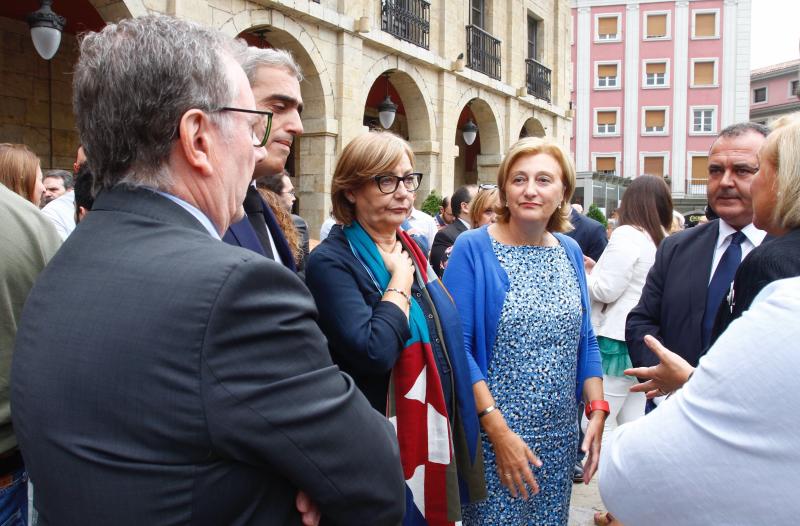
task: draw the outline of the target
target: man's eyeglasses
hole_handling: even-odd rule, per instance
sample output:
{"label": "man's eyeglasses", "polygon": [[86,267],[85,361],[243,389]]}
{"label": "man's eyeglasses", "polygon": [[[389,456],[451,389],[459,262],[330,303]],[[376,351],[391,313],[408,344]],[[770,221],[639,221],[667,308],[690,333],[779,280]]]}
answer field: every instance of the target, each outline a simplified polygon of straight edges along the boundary
{"label": "man's eyeglasses", "polygon": [[406,190],[410,192],[416,191],[420,185],[423,174],[421,173],[410,173],[410,174],[400,177],[390,174],[380,174],[373,177],[373,178],[382,194],[393,194],[399,187],[401,180]]}
{"label": "man's eyeglasses", "polygon": [[223,107],[218,111],[230,111],[254,114],[262,116],[252,127],[252,132],[253,146],[259,148],[265,146],[267,142],[271,128],[273,113],[269,111],[242,109],[243,108]]}

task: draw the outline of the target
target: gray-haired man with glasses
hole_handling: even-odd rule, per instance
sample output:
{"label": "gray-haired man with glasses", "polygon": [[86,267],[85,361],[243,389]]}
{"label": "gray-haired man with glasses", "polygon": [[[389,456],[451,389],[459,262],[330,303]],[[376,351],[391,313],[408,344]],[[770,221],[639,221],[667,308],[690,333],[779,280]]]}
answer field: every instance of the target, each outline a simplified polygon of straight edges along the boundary
{"label": "gray-haired man with glasses", "polygon": [[237,62],[241,45],[217,31],[171,17],[147,16],[110,25],[83,38],[74,76],[74,106],[77,125],[98,193],[91,213],[79,225],[40,275],[23,310],[16,339],[11,384],[14,429],[35,490],[41,524],[188,525],[196,526],[316,523],[321,513],[338,524],[399,524],[404,512],[404,482],[394,430],[330,360],[325,338],[317,327],[314,300],[293,272],[250,251],[220,242],[220,234],[243,215],[242,204],[256,163],[264,158],[269,115],[257,109],[247,78]]}

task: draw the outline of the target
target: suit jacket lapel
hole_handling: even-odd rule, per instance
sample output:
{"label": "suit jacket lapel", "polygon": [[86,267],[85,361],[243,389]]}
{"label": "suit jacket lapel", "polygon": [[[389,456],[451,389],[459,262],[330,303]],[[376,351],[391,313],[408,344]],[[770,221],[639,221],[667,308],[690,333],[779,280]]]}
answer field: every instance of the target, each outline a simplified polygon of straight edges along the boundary
{"label": "suit jacket lapel", "polygon": [[690,274],[686,277],[691,281],[691,302],[693,326],[697,326],[699,336],[699,329],[705,310],[707,291],[711,275],[711,270],[719,229],[719,220],[715,220],[714,224],[710,225],[697,237],[695,249],[687,252],[693,255],[694,264],[688,260],[686,271]]}
{"label": "suit jacket lapel", "polygon": [[246,248],[265,256],[265,253],[251,224],[247,217],[231,225],[222,240],[229,244]]}

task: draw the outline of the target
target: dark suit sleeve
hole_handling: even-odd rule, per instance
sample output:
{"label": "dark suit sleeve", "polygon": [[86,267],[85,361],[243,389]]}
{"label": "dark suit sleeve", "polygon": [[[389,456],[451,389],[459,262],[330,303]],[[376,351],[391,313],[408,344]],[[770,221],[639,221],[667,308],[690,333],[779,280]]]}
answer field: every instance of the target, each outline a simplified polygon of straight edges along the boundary
{"label": "dark suit sleeve", "polygon": [[324,515],[341,524],[397,524],[402,518],[404,507],[404,483],[395,433],[390,423],[371,407],[350,378],[332,364],[324,337],[316,325],[314,301],[294,274],[275,263],[253,258],[235,267],[221,288],[211,313],[201,357],[201,386],[209,438],[218,453],[246,464],[282,473],[293,485],[309,494]]}
{"label": "dark suit sleeve", "polygon": [[388,373],[394,365],[407,340],[411,337],[408,320],[402,310],[393,303],[380,301],[381,293],[376,289],[366,298],[359,286],[351,266],[339,259],[337,253],[329,254],[321,248],[312,255],[306,271],[306,283],[316,302],[319,312],[319,325],[330,341],[331,348],[336,351],[336,361],[355,374],[373,374]]}
{"label": "dark suit sleeve", "polygon": [[442,278],[445,270],[441,268],[442,262],[446,249],[453,245],[453,240],[446,234],[444,229],[439,231],[438,231],[434,238],[433,244],[431,249],[430,260],[431,265],[439,277]]}
{"label": "dark suit sleeve", "polygon": [[645,344],[643,339],[645,335],[651,335],[663,342],[660,328],[661,322],[661,306],[664,292],[663,287],[665,276],[668,270],[669,261],[668,255],[671,251],[672,239],[666,238],[661,244],[657,251],[654,264],[648,273],[639,303],[628,314],[626,322],[626,342],[633,367],[652,366],[658,364],[659,360]]}
{"label": "dark suit sleeve", "polygon": [[588,246],[586,255],[593,259],[596,263],[599,259],[603,253],[607,245],[608,241],[605,229],[602,226],[602,224],[597,224],[593,229],[590,236],[589,247]]}

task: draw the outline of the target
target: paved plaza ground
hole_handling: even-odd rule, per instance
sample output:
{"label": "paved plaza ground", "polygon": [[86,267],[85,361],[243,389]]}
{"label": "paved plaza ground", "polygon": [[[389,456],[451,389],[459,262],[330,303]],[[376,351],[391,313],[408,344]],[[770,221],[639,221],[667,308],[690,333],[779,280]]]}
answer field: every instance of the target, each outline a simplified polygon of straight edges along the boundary
{"label": "paved plaza ground", "polygon": [[593,526],[593,514],[598,511],[605,511],[599,492],[596,475],[589,485],[579,484],[573,484],[573,488],[570,507],[569,526]]}

